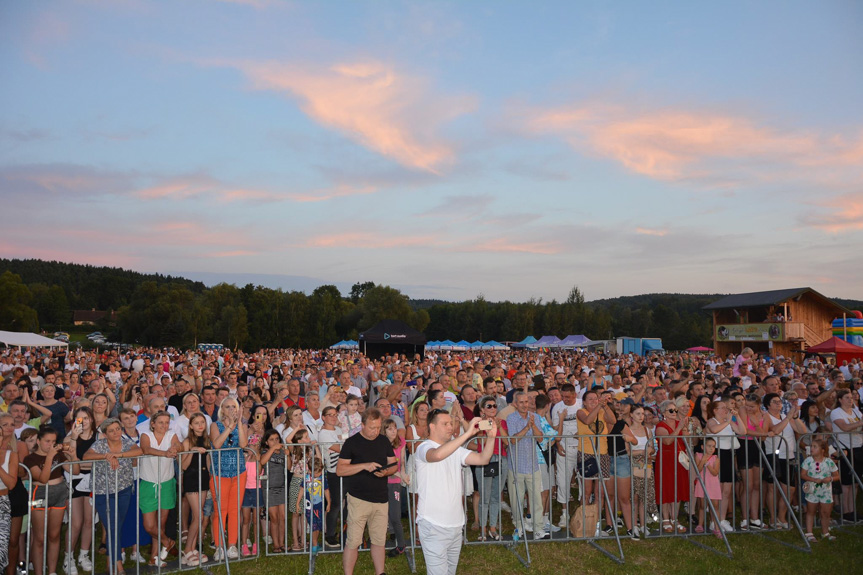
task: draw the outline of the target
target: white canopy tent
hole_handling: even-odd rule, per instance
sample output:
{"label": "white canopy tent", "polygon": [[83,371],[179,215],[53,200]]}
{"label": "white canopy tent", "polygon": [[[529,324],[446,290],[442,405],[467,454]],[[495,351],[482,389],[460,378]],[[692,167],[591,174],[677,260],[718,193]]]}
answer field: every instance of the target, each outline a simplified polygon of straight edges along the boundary
{"label": "white canopy tent", "polygon": [[67,343],[42,336],[34,333],[26,332],[18,332],[0,331],[0,343],[10,346],[21,347],[68,347]]}

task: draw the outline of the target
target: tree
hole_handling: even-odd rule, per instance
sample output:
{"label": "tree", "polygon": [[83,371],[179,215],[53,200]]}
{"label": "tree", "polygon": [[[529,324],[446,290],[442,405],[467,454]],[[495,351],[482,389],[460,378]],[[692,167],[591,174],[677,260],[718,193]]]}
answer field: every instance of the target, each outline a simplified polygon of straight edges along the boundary
{"label": "tree", "polygon": [[33,298],[32,293],[22,281],[19,275],[6,271],[0,277],[0,327],[5,330],[14,331],[39,331],[38,313],[29,305]]}
{"label": "tree", "polygon": [[359,302],[364,296],[367,291],[375,287],[374,282],[365,282],[361,283],[356,283],[352,286],[349,297],[350,301],[355,304],[358,304]]}
{"label": "tree", "polygon": [[375,286],[366,291],[363,298],[360,302],[359,307],[362,313],[357,329],[361,332],[373,326],[383,319],[397,319],[410,324],[414,314],[407,297],[397,289],[385,286]]}

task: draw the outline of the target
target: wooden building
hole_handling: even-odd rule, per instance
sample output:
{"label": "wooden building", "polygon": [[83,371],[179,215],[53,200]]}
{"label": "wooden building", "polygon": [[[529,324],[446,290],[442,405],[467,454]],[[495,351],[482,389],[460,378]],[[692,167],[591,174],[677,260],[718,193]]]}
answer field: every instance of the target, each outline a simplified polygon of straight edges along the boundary
{"label": "wooden building", "polygon": [[704,307],[713,313],[713,346],[717,354],[724,356],[730,353],[738,354],[745,347],[750,347],[757,353],[764,353],[774,356],[782,355],[788,357],[794,352],[799,352],[832,338],[832,320],[842,318],[849,310],[812,289],[806,287],[729,295]]}

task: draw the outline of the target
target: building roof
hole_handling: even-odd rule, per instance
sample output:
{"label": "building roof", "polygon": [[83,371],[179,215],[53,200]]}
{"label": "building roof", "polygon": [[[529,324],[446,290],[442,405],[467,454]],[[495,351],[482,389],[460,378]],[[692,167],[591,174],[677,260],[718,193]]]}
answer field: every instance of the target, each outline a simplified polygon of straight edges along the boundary
{"label": "building roof", "polygon": [[[97,322],[107,316],[109,311],[90,309],[92,310],[73,310],[73,322]],[[112,311],[109,320],[112,321],[116,321],[118,316],[117,312]]]}
{"label": "building roof", "polygon": [[738,294],[730,295],[705,306],[704,310],[761,307],[776,305],[806,293],[810,293],[842,311],[850,311],[846,308],[809,287],[795,288]]}

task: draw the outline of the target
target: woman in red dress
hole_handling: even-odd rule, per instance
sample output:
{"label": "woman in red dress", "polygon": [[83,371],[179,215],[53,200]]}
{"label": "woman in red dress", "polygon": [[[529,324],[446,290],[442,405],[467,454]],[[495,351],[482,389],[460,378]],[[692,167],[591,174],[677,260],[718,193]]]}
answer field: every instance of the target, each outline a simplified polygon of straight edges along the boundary
{"label": "woman in red dress", "polygon": [[655,470],[655,488],[657,505],[661,506],[662,520],[662,528],[665,533],[673,533],[675,529],[680,533],[686,533],[686,528],[677,521],[680,502],[690,501],[690,480],[689,471],[679,461],[679,452],[685,452],[684,440],[679,437],[685,434],[689,421],[688,417],[681,418],[676,405],[673,401],[667,400],[660,405],[660,409],[665,419],[656,426],[656,438],[659,444],[659,448]]}

